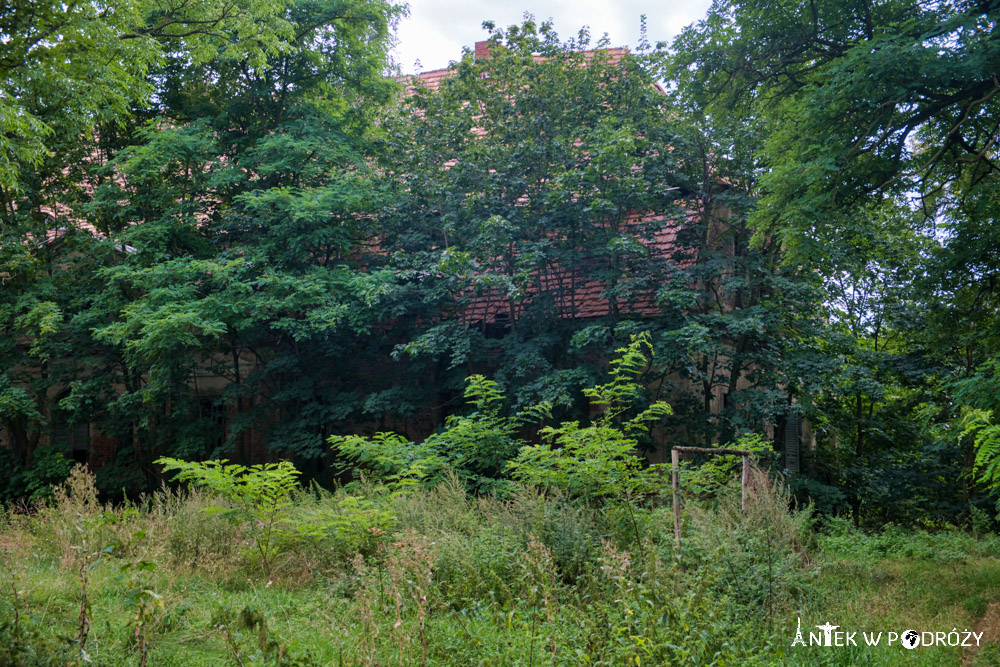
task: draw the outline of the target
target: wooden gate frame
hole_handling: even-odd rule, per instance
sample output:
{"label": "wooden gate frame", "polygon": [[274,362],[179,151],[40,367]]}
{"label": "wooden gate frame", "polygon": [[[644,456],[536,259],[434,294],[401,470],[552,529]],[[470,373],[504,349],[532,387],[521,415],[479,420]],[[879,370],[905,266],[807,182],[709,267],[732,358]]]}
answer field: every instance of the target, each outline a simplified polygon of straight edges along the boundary
{"label": "wooden gate frame", "polygon": [[676,446],[671,449],[671,459],[672,467],[671,471],[673,492],[673,514],[676,543],[679,551],[681,543],[680,508],[679,503],[680,480],[679,452],[703,453],[714,455],[735,455],[742,456],[741,505],[742,511],[746,512],[748,482],[750,465],[749,458],[753,453],[749,450],[745,450],[718,448],[706,448],[683,446]]}

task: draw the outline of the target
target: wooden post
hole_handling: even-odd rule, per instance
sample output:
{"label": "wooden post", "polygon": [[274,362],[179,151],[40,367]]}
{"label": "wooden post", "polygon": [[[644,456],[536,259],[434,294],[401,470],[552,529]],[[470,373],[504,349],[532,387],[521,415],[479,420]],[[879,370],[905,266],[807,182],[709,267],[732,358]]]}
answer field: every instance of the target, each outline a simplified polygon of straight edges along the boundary
{"label": "wooden post", "polygon": [[746,511],[748,485],[749,481],[749,456],[753,453],[750,451],[725,448],[709,448],[679,446],[671,448],[673,500],[673,506],[675,537],[678,549],[680,548],[681,540],[680,508],[679,497],[679,452],[703,453],[713,455],[731,455],[742,456],[742,478],[741,482],[742,510]]}
{"label": "wooden post", "polygon": [[679,505],[679,451],[675,448],[671,450],[672,476],[673,498],[673,514],[676,544],[679,552],[681,541],[680,510]]}
{"label": "wooden post", "polygon": [[741,492],[741,510],[745,513],[747,509],[747,491],[749,476],[749,458],[745,453],[742,458],[742,469]]}

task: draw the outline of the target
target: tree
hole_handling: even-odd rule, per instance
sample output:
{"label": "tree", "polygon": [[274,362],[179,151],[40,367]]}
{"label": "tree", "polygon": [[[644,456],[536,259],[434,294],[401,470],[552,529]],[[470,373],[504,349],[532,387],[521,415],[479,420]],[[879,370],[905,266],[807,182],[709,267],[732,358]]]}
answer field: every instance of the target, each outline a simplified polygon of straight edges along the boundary
{"label": "tree", "polygon": [[[385,163],[401,190],[381,242],[400,260],[412,314],[424,327],[423,333],[399,348],[400,355],[433,368],[450,383],[470,370],[492,373],[523,406],[545,399],[565,416],[579,414],[578,392],[594,382],[605,360],[632,334],[649,328],[662,357],[645,372],[644,383],[672,402],[680,391],[675,436],[711,439],[761,425],[763,417],[778,412],[775,373],[755,366],[771,357],[781,311],[766,304],[776,295],[759,281],[767,252],[750,252],[743,217],[748,196],[737,178],[727,185],[709,161],[715,151],[687,116],[655,82],[655,60],[590,43],[587,33],[562,43],[549,25],[529,21],[505,30],[491,29],[488,59],[466,56],[437,88],[425,89],[417,83],[387,133],[391,159]],[[718,399],[721,387],[732,388],[733,400],[720,421]],[[740,396],[735,386],[750,376],[752,389]]]}
{"label": "tree", "polygon": [[[335,418],[337,363],[355,330],[369,325],[361,295],[365,281],[357,276],[359,242],[372,233],[364,213],[374,205],[362,153],[372,105],[386,100],[393,87],[383,76],[389,27],[399,9],[386,3],[322,0],[297,4],[285,14],[293,33],[284,50],[256,64],[223,58],[175,71],[162,85],[163,115],[139,135],[139,143],[120,152],[108,165],[109,175],[95,197],[95,220],[136,251],[103,272],[108,301],[123,304],[97,332],[98,338],[124,351],[126,364],[136,383],[128,392],[141,396],[141,403],[172,401],[173,409],[196,409],[197,392],[188,381],[196,371],[224,379],[229,388],[214,399],[235,408],[228,447],[251,425],[270,424],[271,450],[315,458],[322,446],[325,424]],[[204,438],[176,420],[168,427],[160,423],[158,441],[171,436],[184,456],[203,454]]]}
{"label": "tree", "polygon": [[[385,2],[319,0],[315,2],[161,3],[155,12],[143,4],[121,5],[92,17],[93,2],[77,18],[89,30],[104,17],[115,24],[101,28],[116,47],[88,50],[86,58],[121,57],[138,91],[112,115],[99,115],[61,135],[71,150],[48,158],[34,173],[19,171],[0,262],[6,281],[0,299],[0,328],[5,331],[0,372],[6,373],[4,421],[9,433],[29,444],[18,449],[22,465],[31,463],[30,445],[50,428],[45,422],[56,406],[118,438],[129,467],[147,465],[154,452],[205,456],[215,447],[212,421],[199,413],[197,375],[221,378],[231,389],[209,398],[236,413],[230,429],[234,440],[257,419],[275,423],[274,447],[302,453],[311,428],[314,452],[323,445],[319,427],[330,419],[330,385],[321,381],[353,330],[369,325],[363,300],[367,283],[355,274],[357,242],[370,234],[364,214],[373,204],[363,152],[374,109],[395,87],[385,76],[389,32],[401,8]],[[40,53],[22,75],[40,82],[56,62]],[[146,61],[120,50],[142,44]],[[79,35],[65,33],[66,49]],[[36,29],[26,14],[27,35]]]}
{"label": "tree", "polygon": [[190,462],[163,456],[154,462],[163,466],[164,472],[177,472],[172,481],[186,482],[195,487],[206,489],[214,496],[219,496],[233,504],[237,520],[253,522],[252,537],[267,576],[271,577],[271,565],[276,554],[275,539],[281,530],[281,524],[286,521],[287,510],[291,508],[293,495],[299,488],[297,479],[301,473],[288,461],[261,464],[249,467],[228,463],[226,459],[201,462]]}
{"label": "tree", "polygon": [[195,64],[218,58],[259,61],[268,54],[282,50],[291,28],[281,15],[284,3],[279,0],[204,1],[194,5],[183,1],[111,0],[56,2],[48,0],[6,2],[0,21],[0,34],[4,35],[4,54],[0,59],[0,202],[4,219],[13,214],[14,196],[26,187],[22,180],[60,149],[62,142],[83,135],[102,123],[115,123],[126,119],[135,105],[145,102],[154,88],[146,75],[169,52]]}
{"label": "tree", "polygon": [[[761,132],[759,201],[750,218],[757,244],[780,244],[787,265],[815,275],[824,285],[828,323],[822,339],[802,337],[792,387],[815,406],[814,417],[839,437],[823,455],[841,460],[843,478],[856,487],[868,473],[874,486],[887,487],[886,478],[918,480],[895,494],[916,498],[933,483],[920,468],[938,468],[961,456],[938,426],[955,418],[948,393],[997,352],[990,326],[996,317],[994,275],[997,269],[986,220],[995,217],[997,113],[998,5],[992,2],[926,2],[865,0],[851,3],[750,1],[715,3],[707,19],[683,32],[673,47],[673,65],[681,87],[709,115],[733,115],[753,121]],[[870,495],[873,507],[890,504],[885,496]]]}
{"label": "tree", "polygon": [[985,214],[996,181],[997,95],[1000,91],[994,75],[1000,60],[1000,47],[995,40],[999,7],[993,2],[921,3],[895,0],[887,1],[784,3],[758,0],[715,3],[709,17],[677,39],[678,71],[687,71],[686,82],[705,104],[717,112],[732,110],[762,119],[766,138],[763,150],[762,202],[753,215],[758,237],[777,234],[789,254],[788,261],[805,263],[822,271],[827,258],[849,250],[869,222],[862,210],[872,210],[888,199],[908,209],[913,230],[926,233],[942,227],[951,255],[965,256],[964,265],[971,268],[976,262],[967,243],[952,243],[982,227],[976,217]]}

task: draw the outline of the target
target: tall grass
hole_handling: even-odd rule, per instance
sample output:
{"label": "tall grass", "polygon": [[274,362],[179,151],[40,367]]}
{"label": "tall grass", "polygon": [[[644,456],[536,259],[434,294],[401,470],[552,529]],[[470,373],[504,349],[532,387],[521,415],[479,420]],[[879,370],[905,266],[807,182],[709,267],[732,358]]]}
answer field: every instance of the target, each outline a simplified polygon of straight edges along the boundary
{"label": "tall grass", "polygon": [[[164,489],[133,503],[114,506],[99,503],[90,475],[78,468],[50,503],[27,514],[0,514],[0,665],[91,664],[113,665],[348,665],[807,664],[815,658],[848,665],[823,655],[797,656],[789,647],[796,616],[819,610],[838,612],[833,586],[842,591],[855,572],[843,558],[844,526],[815,539],[808,512],[790,511],[785,491],[763,483],[744,514],[736,488],[686,508],[684,554],[676,553],[669,507],[639,507],[632,518],[614,504],[599,505],[522,487],[503,498],[469,496],[460,482],[447,479],[434,489],[398,493],[373,484],[332,492],[314,488],[299,491],[278,530],[270,577],[265,575],[253,543],[253,522],[235,521],[227,503],[198,492]],[[956,604],[971,618],[1000,592],[984,585],[977,603],[965,581],[993,575],[967,543],[964,570],[955,574]],[[870,582],[872,589],[855,588],[875,601],[892,580]],[[863,561],[868,569],[898,567],[873,558]]]}

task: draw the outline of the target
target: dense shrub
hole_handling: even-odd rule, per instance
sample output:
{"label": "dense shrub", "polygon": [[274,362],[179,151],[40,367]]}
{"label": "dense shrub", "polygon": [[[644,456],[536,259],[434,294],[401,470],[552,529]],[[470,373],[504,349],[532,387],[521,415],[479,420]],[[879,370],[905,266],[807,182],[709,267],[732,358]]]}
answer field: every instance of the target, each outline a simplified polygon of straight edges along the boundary
{"label": "dense shrub", "polygon": [[7,448],[0,447],[0,503],[8,503],[17,501],[28,502],[40,500],[50,496],[52,486],[63,482],[68,476],[73,466],[73,462],[67,458],[61,448],[53,447],[40,447],[34,452],[33,463],[30,467],[23,467]]}

